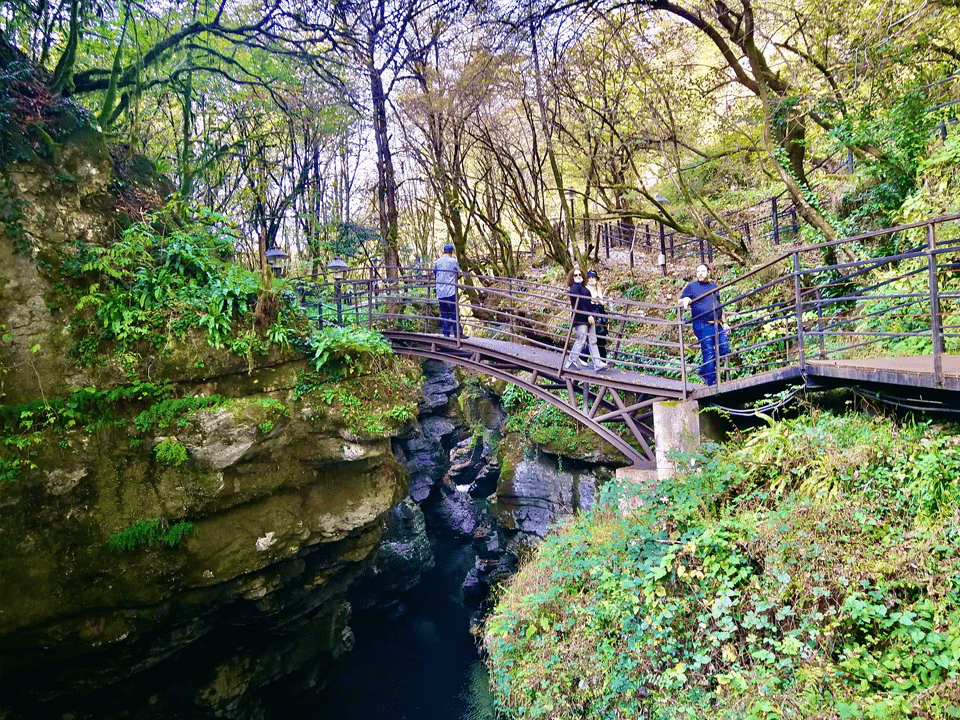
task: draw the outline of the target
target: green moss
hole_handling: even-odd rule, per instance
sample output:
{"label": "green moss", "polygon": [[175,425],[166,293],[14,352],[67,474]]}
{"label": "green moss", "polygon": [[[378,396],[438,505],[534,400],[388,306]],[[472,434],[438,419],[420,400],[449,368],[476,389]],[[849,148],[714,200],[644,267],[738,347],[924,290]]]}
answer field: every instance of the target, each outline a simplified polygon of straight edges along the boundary
{"label": "green moss", "polygon": [[327,409],[324,418],[347,428],[358,437],[381,437],[391,435],[399,430],[416,415],[416,404],[420,398],[420,366],[406,359],[397,359],[388,368],[358,377],[331,381],[316,373],[304,373],[295,396],[321,402]]}

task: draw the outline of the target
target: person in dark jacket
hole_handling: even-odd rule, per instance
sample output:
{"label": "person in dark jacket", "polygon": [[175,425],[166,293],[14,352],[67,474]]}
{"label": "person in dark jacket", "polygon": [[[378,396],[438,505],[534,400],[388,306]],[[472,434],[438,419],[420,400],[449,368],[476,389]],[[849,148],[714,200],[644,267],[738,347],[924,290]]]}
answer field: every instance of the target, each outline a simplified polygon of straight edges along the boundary
{"label": "person in dark jacket", "polygon": [[586,286],[591,295],[591,312],[595,319],[595,328],[599,353],[603,360],[607,359],[608,318],[605,305],[606,300],[600,283],[598,273],[592,269],[587,272],[586,281]]}
{"label": "person in dark jacket", "polygon": [[693,330],[700,344],[702,356],[702,361],[698,373],[707,385],[717,385],[717,359],[730,353],[726,326],[723,322],[722,308],[717,291],[717,285],[709,281],[710,271],[708,265],[703,264],[696,267],[696,279],[685,286],[681,294],[680,303],[683,308],[690,308]]}
{"label": "person in dark jacket", "polygon": [[580,368],[581,364],[578,358],[585,344],[589,347],[590,355],[593,361],[593,370],[598,373],[608,367],[601,359],[597,345],[596,326],[596,319],[591,310],[591,293],[583,284],[583,272],[579,267],[575,267],[570,276],[569,296],[573,313],[572,322],[576,337],[574,344],[564,365],[565,369]]}

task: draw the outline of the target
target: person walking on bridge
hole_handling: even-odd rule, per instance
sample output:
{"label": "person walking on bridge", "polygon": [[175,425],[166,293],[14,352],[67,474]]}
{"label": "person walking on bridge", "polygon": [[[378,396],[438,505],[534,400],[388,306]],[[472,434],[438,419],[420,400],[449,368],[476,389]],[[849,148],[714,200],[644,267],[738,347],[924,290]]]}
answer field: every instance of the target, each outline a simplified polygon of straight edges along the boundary
{"label": "person walking on bridge", "polygon": [[448,242],[443,249],[443,254],[436,260],[433,270],[435,277],[435,290],[439,305],[441,330],[444,337],[464,337],[457,316],[457,282],[460,271],[459,264],[453,255],[454,246]]}
{"label": "person walking on bridge", "polygon": [[696,267],[696,279],[685,286],[681,294],[680,303],[683,308],[690,308],[693,330],[700,344],[702,360],[698,373],[708,386],[717,385],[717,356],[722,357],[730,353],[726,324],[723,321],[723,313],[716,284],[709,281],[710,270],[707,265],[701,264]]}
{"label": "person walking on bridge", "polygon": [[579,356],[585,344],[588,344],[590,355],[593,361],[593,371],[598,372],[606,369],[607,365],[601,360],[597,345],[596,326],[596,318],[591,312],[592,306],[591,302],[592,296],[589,290],[583,284],[584,278],[582,270],[576,265],[568,277],[571,281],[569,287],[569,296],[573,311],[572,324],[577,337],[564,364],[564,369],[580,368],[581,364],[579,360]]}

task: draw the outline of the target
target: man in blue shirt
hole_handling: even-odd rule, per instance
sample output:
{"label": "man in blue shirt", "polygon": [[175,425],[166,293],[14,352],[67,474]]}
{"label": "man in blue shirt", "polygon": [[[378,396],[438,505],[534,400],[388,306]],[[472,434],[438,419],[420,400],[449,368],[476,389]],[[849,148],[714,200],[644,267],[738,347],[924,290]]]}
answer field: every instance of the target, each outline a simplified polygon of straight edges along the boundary
{"label": "man in blue shirt", "polygon": [[717,291],[717,285],[709,281],[709,266],[702,264],[696,267],[696,280],[687,284],[681,293],[680,304],[684,309],[690,307],[693,330],[700,344],[702,356],[702,364],[697,372],[707,385],[717,385],[717,353],[721,358],[729,353],[729,343],[725,324],[722,319],[722,308]]}
{"label": "man in blue shirt", "polygon": [[457,260],[453,257],[454,245],[447,243],[443,249],[443,254],[437,260],[433,269],[435,277],[435,290],[439,305],[441,328],[444,337],[464,337],[457,318],[457,282],[460,270]]}

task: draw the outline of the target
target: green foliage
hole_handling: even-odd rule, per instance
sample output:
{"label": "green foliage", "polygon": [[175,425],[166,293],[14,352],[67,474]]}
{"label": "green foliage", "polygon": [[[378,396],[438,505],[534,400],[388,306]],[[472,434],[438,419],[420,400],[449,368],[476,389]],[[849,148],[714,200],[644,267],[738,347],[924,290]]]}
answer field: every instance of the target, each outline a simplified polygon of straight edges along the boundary
{"label": "green foliage", "polygon": [[334,221],[321,228],[321,234],[329,238],[322,249],[325,253],[346,258],[353,258],[366,246],[376,245],[379,235],[378,230],[361,226],[351,222],[344,222]]}
{"label": "green foliage", "polygon": [[188,458],[188,453],[186,447],[175,438],[167,437],[162,439],[155,449],[155,456],[158,462],[176,467],[182,465]]}
{"label": "green foliage", "polygon": [[529,392],[509,386],[504,392],[503,407],[511,412],[505,426],[505,431],[521,433],[530,443],[547,445],[552,453],[576,455],[596,440],[592,431],[584,430],[578,423],[556,406],[536,398]]}
{"label": "green foliage", "polygon": [[652,495],[628,487],[607,486],[599,511],[572,521],[545,540],[506,590],[484,628],[491,678],[499,708],[514,718],[844,718],[948,718],[960,713],[960,581],[960,493],[960,436],[955,428],[895,424],[888,420],[820,412],[760,429],[728,446],[706,445],[698,456],[680,459],[688,473],[662,482]]}
{"label": "green foliage", "polygon": [[[92,387],[83,388],[64,398],[54,398],[16,405],[0,406],[0,481],[15,482],[25,471],[35,468],[34,458],[39,447],[53,438],[69,447],[67,432],[81,430],[91,434],[110,427],[123,427],[132,422],[135,429],[142,433],[152,429],[186,425],[188,416],[199,409],[223,404],[224,400],[221,396],[174,398],[171,385],[136,382],[107,391],[99,391]],[[175,460],[180,452],[174,447],[164,447],[164,456],[156,456],[162,461]]]}
{"label": "green foliage", "polygon": [[233,252],[233,237],[205,223],[198,222],[187,230],[176,229],[162,236],[146,223],[135,224],[126,230],[120,240],[106,248],[89,248],[93,258],[80,267],[81,272],[100,279],[90,285],[77,304],[77,311],[92,306],[99,340],[111,340],[124,350],[130,349],[138,341],[148,341],[161,348],[169,335],[180,335],[190,328],[203,328],[211,347],[224,347],[234,334],[234,323],[249,311],[249,299],[260,291],[258,277],[230,260]]}
{"label": "green foliage", "polygon": [[154,428],[165,429],[175,424],[179,427],[184,427],[188,424],[190,415],[200,409],[221,405],[225,399],[217,394],[212,396],[205,396],[181,398],[167,397],[151,405],[140,413],[133,421],[138,430],[146,432]]}
{"label": "green foliage", "polygon": [[883,151],[882,159],[869,161],[863,171],[874,180],[869,188],[846,200],[851,209],[844,231],[855,234],[866,229],[864,225],[871,221],[877,226],[886,226],[910,194],[915,190],[917,174],[924,155],[928,136],[934,119],[925,113],[926,100],[922,92],[911,92],[904,95],[887,112],[879,112],[874,108],[865,108],[864,113],[857,121],[849,121],[839,126],[833,134],[847,146],[875,146]]}
{"label": "green foliage", "polygon": [[23,202],[13,194],[14,187],[12,181],[5,177],[0,177],[0,231],[10,239],[15,252],[22,255],[29,255],[33,247],[33,243],[24,230],[22,223],[24,218],[23,209]]}
{"label": "green foliage", "polygon": [[360,374],[366,370],[383,367],[380,359],[394,355],[391,346],[382,335],[366,328],[355,327],[328,326],[323,329],[315,332],[310,336],[307,354],[315,370],[323,370],[332,375],[341,377]]}
{"label": "green foliage", "polygon": [[129,527],[110,536],[106,543],[108,548],[112,550],[129,550],[143,545],[175,547],[182,543],[186,535],[196,532],[195,524],[184,521],[180,521],[170,525],[158,518],[139,521]]}
{"label": "green foliage", "polygon": [[419,392],[420,373],[417,365],[397,362],[374,373],[358,377],[341,377],[335,380],[326,374],[311,372],[302,373],[294,390],[295,399],[309,397],[329,406],[332,417],[338,420],[356,434],[371,436],[382,436],[398,430],[415,416]]}
{"label": "green foliage", "polygon": [[502,405],[507,411],[517,409],[535,402],[536,398],[533,394],[519,386],[511,384],[507,384],[502,393],[501,398]]}

